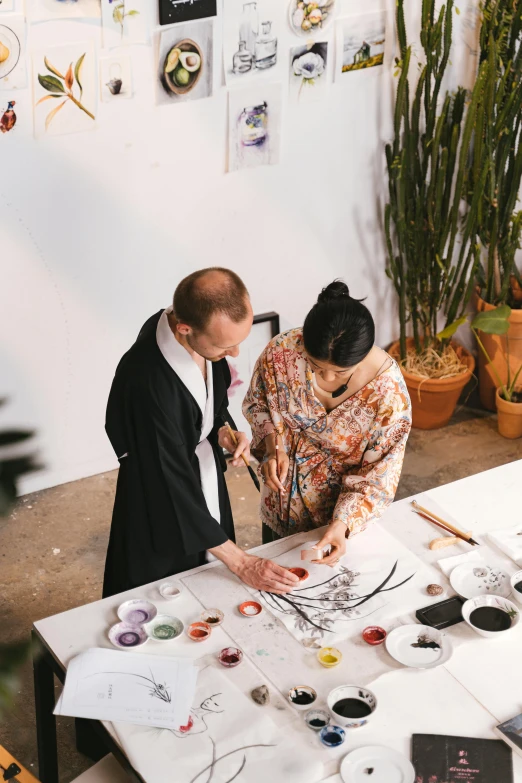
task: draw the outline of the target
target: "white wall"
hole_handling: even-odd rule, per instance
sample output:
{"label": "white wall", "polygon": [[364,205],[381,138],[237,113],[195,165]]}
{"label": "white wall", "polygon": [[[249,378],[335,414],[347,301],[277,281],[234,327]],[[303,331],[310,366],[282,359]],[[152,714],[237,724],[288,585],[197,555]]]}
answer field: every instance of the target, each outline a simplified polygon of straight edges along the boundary
{"label": "white wall", "polygon": [[[227,266],[241,274],[251,293],[255,312],[274,310],[281,314],[282,329],[300,324],[322,286],[341,275],[355,296],[366,295],[377,322],[379,342],[384,345],[397,335],[394,294],[386,278],[380,201],[385,194],[383,143],[391,137],[391,69],[348,75],[341,84],[332,84],[325,101],[304,108],[284,105],[282,158],[278,166],[225,175],[226,125],[226,89],[221,86],[220,25],[217,21],[216,90],[213,99],[159,108],[154,106],[152,48],[133,47],[134,100],[98,106],[99,127],[96,132],[38,140],[32,138],[31,90],[16,92],[18,124],[12,133],[0,136],[0,330],[0,393],[12,399],[0,421],[36,427],[45,470],[24,481],[25,492],[109,470],[117,465],[104,432],[104,409],[115,366],[148,316],[168,304],[177,281],[195,268],[215,264]],[[29,47],[93,38],[100,45],[99,27],[91,22],[51,22],[31,28]],[[380,0],[340,0],[343,14],[380,7]],[[286,30],[279,42],[281,58],[297,40]],[[2,91],[0,104],[12,97]]]}

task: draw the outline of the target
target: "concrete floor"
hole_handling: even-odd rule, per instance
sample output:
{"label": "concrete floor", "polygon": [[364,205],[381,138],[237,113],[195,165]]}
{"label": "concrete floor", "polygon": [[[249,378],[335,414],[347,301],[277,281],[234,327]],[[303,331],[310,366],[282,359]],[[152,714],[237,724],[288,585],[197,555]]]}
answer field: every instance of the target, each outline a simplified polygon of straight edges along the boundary
{"label": "concrete floor", "polygon": [[[116,477],[114,472],[49,489],[21,499],[10,518],[1,522],[0,616],[2,620],[2,643],[27,637],[33,621],[96,600],[100,597],[103,571]],[[522,440],[508,441],[499,436],[496,429],[496,417],[463,407],[445,429],[430,432],[414,430],[409,439],[404,468],[398,492],[398,499],[522,458]],[[15,707],[0,726],[0,742],[36,775],[37,767],[31,666],[25,666],[22,671],[19,691]],[[246,549],[261,544],[257,507],[257,493],[245,468],[229,470],[227,477],[240,546]],[[61,782],[68,783],[91,764],[75,751],[72,721],[62,717],[58,722],[60,754]]]}

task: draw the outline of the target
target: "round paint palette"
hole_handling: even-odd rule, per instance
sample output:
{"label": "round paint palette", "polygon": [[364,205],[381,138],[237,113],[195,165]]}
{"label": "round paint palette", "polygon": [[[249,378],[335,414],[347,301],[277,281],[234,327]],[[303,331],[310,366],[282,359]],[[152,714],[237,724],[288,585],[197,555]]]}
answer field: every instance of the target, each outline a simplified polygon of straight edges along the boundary
{"label": "round paint palette", "polygon": [[500,569],[475,563],[463,563],[454,568],[450,575],[450,582],[453,588],[461,597],[468,599],[484,595],[495,595],[507,598],[510,596],[511,590],[510,580],[508,575]]}
{"label": "round paint palette", "polygon": [[159,641],[170,641],[180,636],[183,631],[184,627],[183,623],[177,618],[166,615],[157,615],[155,618],[144,626],[145,631],[149,638]]}
{"label": "round paint palette", "polygon": [[125,623],[135,626],[141,625],[148,623],[156,617],[157,613],[157,608],[150,602],[139,599],[134,599],[125,602],[119,606],[117,613],[120,620]]}
{"label": "round paint palette", "polygon": [[340,772],[343,783],[366,783],[370,780],[374,783],[414,783],[415,777],[415,771],[410,761],[402,754],[390,748],[376,745],[357,748],[344,757],[341,765]]}
{"label": "round paint palette", "polygon": [[399,626],[389,633],[385,642],[388,653],[400,663],[408,667],[424,669],[433,668],[447,662],[452,655],[453,649],[448,637],[435,628],[418,624]]}
{"label": "round paint palette", "polygon": [[122,622],[111,627],[108,633],[109,639],[113,645],[119,649],[132,649],[141,646],[147,642],[148,638],[147,634],[142,626],[135,626]]}

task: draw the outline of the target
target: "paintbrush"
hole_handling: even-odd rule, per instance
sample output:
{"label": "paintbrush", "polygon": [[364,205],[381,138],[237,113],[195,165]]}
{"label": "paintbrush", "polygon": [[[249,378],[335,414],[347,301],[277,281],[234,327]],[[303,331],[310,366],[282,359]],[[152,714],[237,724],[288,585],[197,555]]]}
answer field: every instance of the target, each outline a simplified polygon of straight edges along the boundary
{"label": "paintbrush", "polygon": [[[276,468],[278,480],[280,477],[280,463],[279,452],[280,448],[278,442],[278,436],[277,432],[275,437],[276,443],[275,442],[276,455]],[[279,508],[280,518],[282,521],[283,515],[283,497],[284,489],[279,491]]]}
{"label": "paintbrush", "polygon": [[448,532],[450,532],[462,540],[472,545],[480,545],[470,535],[465,533],[450,523],[436,515],[436,514],[421,506],[414,499],[411,503],[417,513],[428,518],[430,522],[444,529]]}
{"label": "paintbrush", "polygon": [[[258,491],[260,491],[260,484],[258,479],[255,473],[244,454],[243,452],[240,456],[248,470],[251,477]],[[228,422],[225,420],[225,425],[234,444],[236,446],[238,445],[238,441],[235,433]]]}

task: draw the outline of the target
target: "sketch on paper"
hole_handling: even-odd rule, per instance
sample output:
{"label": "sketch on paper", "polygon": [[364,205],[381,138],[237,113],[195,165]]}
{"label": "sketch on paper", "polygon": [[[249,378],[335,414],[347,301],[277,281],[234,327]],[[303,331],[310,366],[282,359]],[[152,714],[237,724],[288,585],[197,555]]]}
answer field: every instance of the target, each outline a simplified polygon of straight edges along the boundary
{"label": "sketch on paper", "polygon": [[140,679],[145,680],[147,684],[139,683],[148,690],[150,696],[166,703],[170,704],[172,700],[171,692],[172,688],[165,683],[157,682],[151,669],[149,669],[150,673],[150,677],[139,674],[129,672],[113,671],[105,671],[89,675],[82,679],[89,679],[93,677],[98,677],[102,676],[115,675],[127,677],[134,677]]}
{"label": "sketch on paper", "polygon": [[146,43],[148,39],[147,9],[144,4],[147,0],[101,0],[103,36],[104,46],[107,50],[127,44],[133,44]]}
{"label": "sketch on paper", "polygon": [[57,135],[94,129],[96,99],[94,57],[92,46],[88,43],[54,48],[45,53],[34,57],[33,66],[33,74],[35,105],[34,119],[36,136],[48,134]]}
{"label": "sketch on paper", "polygon": [[164,30],[160,33],[159,42],[157,99],[158,104],[168,104],[210,97],[213,92],[213,20],[189,23]]}
{"label": "sketch on paper", "polygon": [[27,78],[25,54],[25,21],[23,15],[13,15],[7,19],[5,24],[0,22],[0,90],[24,89],[27,85]]}
{"label": "sketch on paper", "polygon": [[220,701],[221,693],[215,693],[208,697],[204,698],[201,702],[199,707],[193,707],[190,712],[189,719],[187,725],[179,728],[178,730],[174,729],[170,730],[177,737],[186,737],[207,732],[209,728],[207,721],[210,716],[214,714],[222,714],[226,711],[222,707]]}
{"label": "sketch on paper", "polygon": [[229,120],[228,171],[230,172],[247,168],[278,164],[280,154],[281,94],[281,84],[257,85],[253,84],[246,89],[229,91]]}
{"label": "sketch on paper", "polygon": [[17,117],[14,108],[16,101],[9,101],[7,104],[7,108],[3,109],[0,105],[0,132],[4,134],[12,130],[15,126]]}
{"label": "sketch on paper", "polygon": [[383,65],[386,35],[386,13],[383,11],[364,14],[344,19],[339,22],[338,41],[338,51],[340,55],[340,64],[338,68],[338,74],[350,73]]}
{"label": "sketch on paper", "polygon": [[63,18],[100,18],[101,14],[100,0],[26,0],[26,9],[27,17],[30,22],[46,21]]}
{"label": "sketch on paper", "polygon": [[225,77],[227,84],[246,80],[250,78],[266,77],[267,73],[272,75],[278,62],[278,36],[281,25],[281,17],[282,3],[273,3],[273,0],[253,0],[249,2],[242,0],[231,0],[224,7],[223,50]]}
{"label": "sketch on paper", "polygon": [[217,7],[216,0],[159,0],[159,19],[161,25],[168,25],[216,16],[217,14]]}
{"label": "sketch on paper", "polygon": [[13,11],[14,9],[14,0],[0,0],[0,12]]}
{"label": "sketch on paper", "polygon": [[132,79],[131,58],[127,55],[99,58],[100,72],[101,96],[102,102],[118,102],[123,98],[132,98]]}
{"label": "sketch on paper", "polygon": [[334,18],[336,0],[316,0],[316,2],[303,2],[303,0],[291,0],[289,12],[290,16],[290,24],[294,33],[309,39],[323,32],[330,25]]}
{"label": "sketch on paper", "polygon": [[324,94],[327,88],[327,72],[328,42],[320,42],[292,48],[290,54],[290,98],[295,102],[305,102],[317,100]]}

